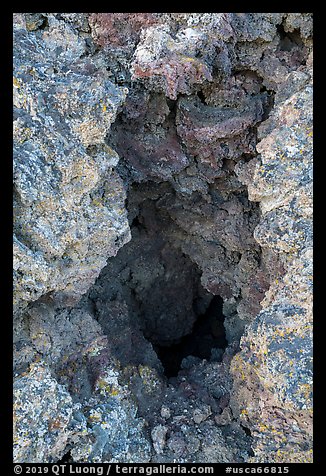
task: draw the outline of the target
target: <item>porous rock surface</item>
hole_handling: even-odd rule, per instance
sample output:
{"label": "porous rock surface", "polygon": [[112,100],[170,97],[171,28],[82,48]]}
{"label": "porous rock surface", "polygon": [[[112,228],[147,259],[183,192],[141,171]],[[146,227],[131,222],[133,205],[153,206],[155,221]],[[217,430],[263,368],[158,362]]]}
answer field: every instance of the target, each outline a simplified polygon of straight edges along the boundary
{"label": "porous rock surface", "polygon": [[[234,408],[256,437],[254,462],[272,461],[305,462],[311,461],[312,413],[312,268],[312,182],[311,171],[312,149],[312,107],[311,58],[305,72],[292,72],[285,82],[275,104],[275,108],[268,120],[259,127],[260,142],[256,145],[261,158],[247,172],[251,177],[248,187],[249,199],[259,201],[263,216],[255,231],[255,238],[263,247],[276,251],[284,263],[285,273],[281,279],[275,279],[262,302],[262,310],[248,327],[241,341],[242,351],[234,358],[231,366],[235,389]],[[257,402],[261,413],[257,413]],[[268,447],[269,455],[265,453]]]}
{"label": "porous rock surface", "polygon": [[124,204],[125,195],[121,180],[114,170],[118,158],[116,153],[105,145],[104,138],[126,96],[126,91],[114,85],[103,72],[95,71],[91,61],[80,61],[80,57],[85,53],[86,43],[70,27],[50,16],[49,29],[40,36],[18,28],[14,41],[14,116],[14,163],[15,195],[14,200],[15,264],[15,309],[22,309],[29,303],[45,295],[58,297],[63,303],[72,303],[89,288],[105,264],[107,257],[115,254],[121,245],[129,239],[129,229]]}
{"label": "porous rock surface", "polygon": [[[14,453],[16,462],[56,462],[64,458],[77,462],[312,462],[312,405],[311,400],[312,312],[312,14],[291,13],[159,13],[34,13],[14,14],[14,397]],[[168,380],[157,348],[176,344],[196,327],[196,319],[204,314],[215,343],[210,356],[199,359],[197,351],[208,345],[207,332],[201,331],[181,359],[181,372]],[[218,322],[213,296],[222,298],[226,349]]]}

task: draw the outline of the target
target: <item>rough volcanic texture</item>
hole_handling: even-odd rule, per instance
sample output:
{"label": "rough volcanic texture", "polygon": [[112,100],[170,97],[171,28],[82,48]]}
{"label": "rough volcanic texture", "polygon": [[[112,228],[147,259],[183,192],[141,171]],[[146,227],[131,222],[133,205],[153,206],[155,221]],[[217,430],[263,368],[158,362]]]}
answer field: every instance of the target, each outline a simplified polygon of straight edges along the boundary
{"label": "rough volcanic texture", "polygon": [[[311,439],[312,401],[312,251],[312,110],[311,57],[306,70],[290,74],[277,97],[275,108],[270,117],[259,129],[260,142],[256,145],[260,156],[249,172],[251,179],[248,183],[249,198],[260,202],[263,217],[255,230],[255,237],[262,247],[277,252],[281,258],[286,271],[282,279],[274,281],[261,304],[263,308],[241,338],[241,351],[233,360],[232,369],[236,397],[232,406],[257,438],[254,448],[255,454],[254,462],[271,461],[308,462],[312,459]],[[260,408],[257,413],[257,402]]]}
{"label": "rough volcanic texture", "polygon": [[125,194],[120,178],[114,170],[119,156],[103,142],[106,134],[126,96],[126,92],[109,81],[106,74],[96,69],[90,60],[81,61],[80,57],[85,54],[86,44],[69,26],[51,16],[49,20],[49,29],[42,34],[28,33],[22,29],[15,30],[14,49],[14,186],[15,308],[21,309],[46,294],[67,304],[75,302],[93,283],[109,256],[115,255],[120,246],[130,239],[129,228],[124,207]]}
{"label": "rough volcanic texture", "polygon": [[17,462],[136,462],[312,462],[312,372],[312,15],[308,13],[26,13],[14,15],[14,414],[14,457]]}

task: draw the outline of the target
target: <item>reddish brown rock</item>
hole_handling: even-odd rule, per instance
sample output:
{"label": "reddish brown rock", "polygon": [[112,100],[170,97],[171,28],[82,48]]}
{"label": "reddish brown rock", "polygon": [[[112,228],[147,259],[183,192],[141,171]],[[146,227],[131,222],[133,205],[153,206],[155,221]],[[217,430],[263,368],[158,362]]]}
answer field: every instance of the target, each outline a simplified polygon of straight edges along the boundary
{"label": "reddish brown rock", "polygon": [[103,47],[120,47],[124,48],[135,44],[139,37],[142,28],[147,27],[154,24],[158,21],[154,14],[150,13],[92,13],[89,17],[89,23],[91,27],[92,35],[96,43]]}

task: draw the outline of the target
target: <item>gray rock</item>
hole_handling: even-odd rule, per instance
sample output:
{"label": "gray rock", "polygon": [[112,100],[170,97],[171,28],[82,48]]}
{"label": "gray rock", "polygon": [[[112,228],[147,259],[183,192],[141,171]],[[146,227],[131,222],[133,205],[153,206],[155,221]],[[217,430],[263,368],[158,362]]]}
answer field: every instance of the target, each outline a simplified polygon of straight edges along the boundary
{"label": "gray rock", "polygon": [[193,419],[196,424],[200,424],[203,420],[204,421],[212,414],[211,409],[209,405],[208,405],[201,408],[196,408],[193,413]]}
{"label": "gray rock", "polygon": [[[64,457],[73,462],[179,463],[312,462],[312,164],[312,13],[24,13],[14,15],[14,381],[15,407],[14,457],[16,462],[58,462]],[[195,324],[200,318],[204,323],[199,333]],[[222,311],[213,296],[223,302]]]}
{"label": "gray rock", "polygon": [[41,363],[35,362],[28,373],[14,380],[14,446],[13,450],[15,462],[39,463],[56,461],[62,457],[69,438],[83,429],[81,424],[70,425],[73,416],[74,406],[70,395],[51,375],[49,368]]}
{"label": "gray rock", "polygon": [[158,425],[152,429],[151,434],[154,450],[155,450],[157,454],[161,454],[163,451],[164,447],[166,443],[166,436],[168,429],[168,428],[162,425]]}
{"label": "gray rock", "polygon": [[120,246],[131,238],[124,205],[125,195],[121,180],[114,170],[119,158],[103,141],[126,95],[126,91],[113,85],[102,71],[92,74],[75,66],[85,52],[85,41],[66,23],[49,16],[49,29],[41,35],[18,28],[14,30],[14,113],[14,271],[15,307],[18,311],[45,294],[63,305],[72,305],[84,294],[96,278],[109,256],[115,255]]}

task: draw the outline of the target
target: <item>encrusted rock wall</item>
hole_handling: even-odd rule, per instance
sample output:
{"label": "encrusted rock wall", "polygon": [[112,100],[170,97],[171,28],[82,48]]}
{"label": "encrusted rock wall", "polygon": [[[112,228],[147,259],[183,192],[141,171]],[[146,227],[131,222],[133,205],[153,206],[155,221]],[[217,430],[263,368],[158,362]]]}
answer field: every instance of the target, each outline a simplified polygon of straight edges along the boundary
{"label": "encrusted rock wall", "polygon": [[[163,13],[23,14],[14,14],[14,328],[15,462],[56,462],[65,455],[75,462],[292,462],[312,461],[311,384],[312,322],[312,14],[291,13]],[[176,340],[190,331],[198,313],[205,312],[213,295],[222,297],[228,348],[204,360],[191,356],[182,361],[180,374],[168,382],[153,344]]]}
{"label": "encrusted rock wall", "polygon": [[129,228],[124,206],[125,192],[120,178],[114,170],[119,158],[104,142],[105,136],[116,116],[118,108],[125,100],[126,90],[116,86],[109,80],[105,70],[96,68],[89,59],[81,60],[86,51],[86,42],[67,24],[49,15],[49,29],[40,36],[20,28],[15,32],[14,47],[14,185],[14,234],[15,260],[14,264],[15,308],[22,309],[29,303],[45,295],[68,304],[75,303],[94,281],[109,256],[115,255],[120,246],[130,239]]}
{"label": "encrusted rock wall", "polygon": [[312,172],[311,168],[312,154],[312,57],[309,57],[306,69],[291,73],[282,85],[282,89],[276,97],[275,107],[269,118],[259,128],[260,141],[256,147],[261,157],[246,172],[250,178],[248,185],[249,199],[259,201],[263,216],[255,231],[254,237],[264,249],[276,251],[281,258],[285,269],[282,279],[275,279],[262,302],[262,310],[247,329],[241,340],[242,351],[234,357],[231,368],[234,379],[234,409],[256,437],[254,449],[255,455],[254,462],[271,461],[312,462],[312,450],[310,444],[312,436],[312,288],[313,284],[312,267]]}

